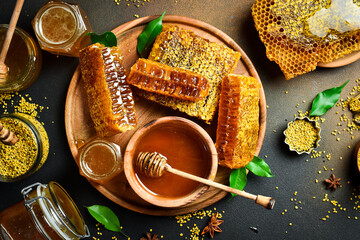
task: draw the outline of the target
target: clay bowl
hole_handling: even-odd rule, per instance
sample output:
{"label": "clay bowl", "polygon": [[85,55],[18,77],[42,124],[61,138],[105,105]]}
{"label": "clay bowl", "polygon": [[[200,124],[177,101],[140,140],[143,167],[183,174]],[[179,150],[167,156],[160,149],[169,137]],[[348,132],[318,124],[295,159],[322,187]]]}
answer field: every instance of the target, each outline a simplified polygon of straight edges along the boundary
{"label": "clay bowl", "polygon": [[[202,184],[198,184],[193,191],[185,195],[177,197],[170,197],[152,192],[141,182],[135,164],[139,149],[136,149],[145,137],[149,134],[153,134],[155,130],[168,128],[178,132],[187,132],[188,135],[200,141],[204,148],[207,157],[200,161],[210,161],[203,163],[209,166],[206,178],[212,181],[214,180],[217,172],[218,162],[217,154],[215,146],[211,138],[205,130],[195,123],[187,119],[173,116],[163,117],[150,122],[136,132],[131,138],[126,148],[124,156],[124,171],[128,182],[137,195],[146,201],[154,205],[167,208],[183,206],[193,201],[203,194],[208,188],[208,186]],[[176,161],[181,161],[180,159],[176,159]],[[170,146],[175,148],[178,146]]]}

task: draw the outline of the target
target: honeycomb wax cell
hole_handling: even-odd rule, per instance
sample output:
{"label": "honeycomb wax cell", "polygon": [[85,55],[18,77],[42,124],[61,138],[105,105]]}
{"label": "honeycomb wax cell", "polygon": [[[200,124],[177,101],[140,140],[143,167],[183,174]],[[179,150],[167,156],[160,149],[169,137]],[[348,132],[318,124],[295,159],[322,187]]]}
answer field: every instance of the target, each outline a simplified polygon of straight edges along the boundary
{"label": "honeycomb wax cell", "polygon": [[178,68],[174,68],[157,62],[145,59],[138,59],[135,64],[131,67],[131,71],[127,79],[127,82],[141,89],[152,92],[161,94],[172,97],[178,98],[183,100],[196,101],[201,99],[208,95],[209,86],[207,79],[200,75],[193,72]]}
{"label": "honeycomb wax cell", "polygon": [[360,2],[351,0],[332,0],[334,1],[320,0],[313,1],[307,0],[295,0],[291,1],[275,0],[270,1],[266,0],[257,0],[252,7],[252,15],[261,40],[264,44],[266,48],[266,54],[269,59],[277,63],[287,79],[293,78],[297,76],[314,70],[319,62],[328,63],[344,56],[352,52],[360,50]]}
{"label": "honeycomb wax cell", "polygon": [[163,31],[156,39],[148,59],[173,67],[185,69],[200,74],[208,80],[209,84],[209,94],[204,98],[195,102],[180,100],[171,98],[157,94],[141,91],[139,94],[150,100],[183,112],[191,116],[197,117],[210,124],[216,112],[222,79],[226,74],[233,73],[242,54],[221,44],[209,41],[197,35],[193,32],[179,27],[180,26],[164,25]]}

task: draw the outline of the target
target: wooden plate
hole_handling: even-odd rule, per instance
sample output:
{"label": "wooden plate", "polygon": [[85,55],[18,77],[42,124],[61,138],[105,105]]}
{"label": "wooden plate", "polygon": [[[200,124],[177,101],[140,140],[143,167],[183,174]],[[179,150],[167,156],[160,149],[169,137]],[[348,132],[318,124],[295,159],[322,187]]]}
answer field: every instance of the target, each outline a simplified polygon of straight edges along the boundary
{"label": "wooden plate", "polygon": [[[129,185],[125,177],[124,172],[106,184],[100,185],[91,181],[90,182],[98,191],[111,200],[120,205],[128,209],[138,212],[151,215],[165,215],[169,216],[183,214],[201,209],[210,205],[222,199],[227,193],[217,189],[211,188],[195,201],[187,205],[176,208],[163,208],[154,206],[146,202],[136,195]],[[78,66],[73,76],[68,91],[65,109],[65,118],[66,132],[69,146],[76,163],[78,164],[79,147],[86,141],[96,136],[88,110],[86,94],[82,83],[80,70]],[[193,31],[198,35],[210,40],[210,41],[220,43],[240,52],[242,56],[234,73],[253,76],[261,82],[259,77],[254,67],[249,59],[242,49],[228,36],[218,29],[208,24],[198,20],[182,16],[168,15],[163,18],[164,24],[176,24],[183,28]],[[137,129],[116,135],[107,139],[118,144],[121,148],[123,154],[130,138],[138,128],[143,126],[150,121],[160,117],[172,115],[185,117],[194,121],[203,127],[210,135],[215,142],[216,134],[216,119],[214,119],[212,124],[208,125],[200,120],[189,117],[182,113],[149,101],[135,96],[135,102],[136,114],[138,121],[138,125]],[[149,16],[126,23],[113,30],[118,39],[118,46],[121,50],[124,56],[124,65],[128,70],[133,65],[138,57],[136,50],[137,38],[148,22],[156,18],[158,16]],[[260,105],[260,128],[256,154],[259,154],[265,134],[266,124],[266,102],[263,88],[261,88]],[[228,185],[228,178],[231,170],[220,167],[217,174],[215,181]]]}
{"label": "wooden plate", "polygon": [[356,51],[356,52],[351,53],[342,58],[337,59],[329,63],[325,63],[321,62],[318,63],[317,66],[327,68],[334,68],[344,66],[352,63],[360,59],[360,51]]}

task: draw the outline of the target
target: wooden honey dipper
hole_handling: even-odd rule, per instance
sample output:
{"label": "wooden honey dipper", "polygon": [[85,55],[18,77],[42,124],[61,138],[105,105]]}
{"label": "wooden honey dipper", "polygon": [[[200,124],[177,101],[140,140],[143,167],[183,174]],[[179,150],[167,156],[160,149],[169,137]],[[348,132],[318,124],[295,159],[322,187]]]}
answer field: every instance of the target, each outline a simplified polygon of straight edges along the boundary
{"label": "wooden honey dipper", "polygon": [[17,141],[18,143],[18,139],[14,132],[13,132],[8,129],[3,127],[3,126],[0,122],[0,141],[6,145],[14,145]]}
{"label": "wooden honey dipper", "polygon": [[159,177],[163,175],[164,171],[189,179],[229,192],[253,200],[258,204],[268,209],[272,209],[275,203],[275,199],[268,197],[260,195],[256,195],[243,191],[218,183],[178,170],[171,167],[167,162],[167,158],[159,153],[155,152],[151,153],[147,152],[140,152],[136,160],[135,164],[139,170],[148,176],[153,177]]}
{"label": "wooden honey dipper", "polygon": [[5,63],[6,56],[14,33],[19,16],[24,2],[24,0],[17,0],[11,19],[9,25],[2,48],[0,54],[0,83],[5,81],[7,78],[9,70]]}

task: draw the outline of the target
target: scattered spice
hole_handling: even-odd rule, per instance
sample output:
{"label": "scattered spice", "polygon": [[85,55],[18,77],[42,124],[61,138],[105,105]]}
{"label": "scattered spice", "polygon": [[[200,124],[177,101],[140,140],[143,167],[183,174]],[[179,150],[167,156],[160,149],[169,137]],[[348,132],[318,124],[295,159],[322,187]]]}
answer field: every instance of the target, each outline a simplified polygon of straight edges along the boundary
{"label": "scattered spice", "polygon": [[217,219],[218,213],[214,213],[211,218],[210,222],[208,224],[203,230],[201,234],[205,234],[205,233],[209,232],[209,233],[212,239],[214,235],[214,232],[222,232],[222,231],[219,226],[219,225],[223,223],[225,221]]}
{"label": "scattered spice", "polygon": [[327,187],[325,188],[330,189],[328,188],[335,190],[341,185],[340,182],[341,178],[335,178],[335,175],[333,174],[332,173],[329,179],[326,179],[324,180],[327,185]]}
{"label": "scattered spice", "polygon": [[159,240],[158,235],[159,234],[153,234],[155,235],[151,236],[151,233],[147,232],[146,235],[146,237],[141,237],[140,240]]}

